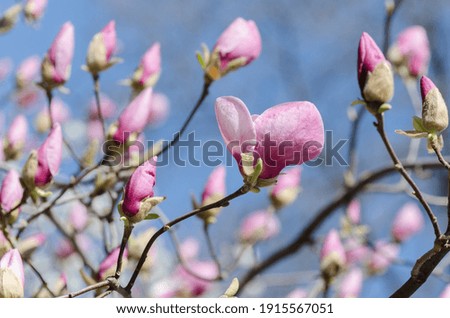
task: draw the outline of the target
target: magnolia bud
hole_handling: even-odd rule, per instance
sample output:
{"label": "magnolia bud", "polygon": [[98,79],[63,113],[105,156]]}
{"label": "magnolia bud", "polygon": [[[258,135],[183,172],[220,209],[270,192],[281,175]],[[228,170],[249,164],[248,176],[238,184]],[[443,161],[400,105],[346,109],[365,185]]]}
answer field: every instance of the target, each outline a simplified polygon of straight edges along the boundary
{"label": "magnolia bud", "polygon": [[16,87],[20,90],[27,86],[31,85],[38,75],[40,66],[41,60],[38,56],[31,56],[26,59],[21,63],[16,72]]}
{"label": "magnolia bud", "polygon": [[290,204],[295,201],[300,191],[300,185],[301,167],[295,167],[288,170],[277,178],[277,182],[270,193],[270,197],[272,204],[276,209],[280,209],[285,206]]}
{"label": "magnolia bud", "polygon": [[[221,166],[217,166],[210,175],[206,183],[202,196],[202,201],[201,205],[204,206],[215,202],[223,198],[226,194],[225,178],[226,172],[225,167]],[[217,214],[220,212],[221,208],[217,207],[197,214],[197,216],[203,219],[207,224],[215,223]]]}
{"label": "magnolia bud", "polygon": [[393,98],[394,88],[393,76],[390,64],[386,60],[383,54],[370,35],[364,32],[361,37],[359,45],[358,56],[358,80],[362,96],[367,103],[377,103],[377,108],[382,104],[388,102]]}
{"label": "magnolia bud", "polygon": [[27,21],[31,22],[35,22],[40,19],[41,19],[44,13],[45,9],[47,5],[47,0],[27,0],[27,1],[24,8],[24,13],[27,20]]}
{"label": "magnolia bud", "polygon": [[17,22],[18,18],[19,15],[22,10],[22,5],[20,4],[16,4],[7,9],[0,18],[0,34],[3,33],[7,32],[12,29]]}
{"label": "magnolia bud", "polygon": [[[52,99],[51,106],[52,110],[51,112],[53,125],[55,123],[61,123],[66,122],[70,115],[69,107],[59,98],[56,97]],[[41,133],[45,133],[51,128],[51,124],[48,107],[44,107],[37,115],[35,122],[37,131]]]}
{"label": "magnolia bud", "polygon": [[343,278],[340,283],[338,290],[338,297],[343,298],[354,298],[358,297],[361,291],[363,280],[363,274],[360,268],[352,268]]}
{"label": "magnolia bud", "polygon": [[328,282],[339,274],[343,269],[346,264],[346,256],[345,251],[340,239],[339,234],[336,230],[332,229],[327,235],[324,240],[320,253],[320,266],[323,278]]}
{"label": "magnolia bud", "polygon": [[423,76],[420,81],[422,100],[422,118],[423,126],[430,132],[439,132],[447,128],[448,124],[448,113],[446,104],[439,90],[431,80],[427,77]]}
{"label": "magnolia bud", "polygon": [[392,235],[396,241],[401,242],[407,239],[422,229],[424,225],[424,219],[420,210],[416,203],[407,203],[400,209],[395,218],[392,227]]}
{"label": "magnolia bud", "polygon": [[[98,273],[98,279],[101,280],[105,280],[107,277],[112,276],[115,274],[117,263],[119,256],[120,251],[120,247],[117,247],[100,263]],[[122,260],[122,269],[125,268],[128,260],[128,251],[126,248],[123,253]]]}
{"label": "magnolia bud", "polygon": [[14,170],[10,170],[7,175],[3,180],[0,192],[0,203],[2,212],[1,214],[9,213],[7,216],[10,222],[14,222],[17,218],[20,211],[20,207],[17,207],[22,200],[24,192],[24,190],[22,187],[19,174]]}
{"label": "magnolia bud", "polygon": [[38,233],[38,234],[33,235],[19,242],[18,249],[20,253],[25,259],[30,257],[32,254],[36,249],[44,244],[46,240],[46,235],[42,233]]}
{"label": "magnolia bud", "polygon": [[28,130],[28,126],[26,118],[22,115],[18,115],[13,121],[7,133],[6,138],[4,142],[4,152],[6,160],[16,160],[20,158],[23,149],[25,145]]}
{"label": "magnolia bud", "polygon": [[161,72],[161,59],[160,44],[157,42],[150,47],[145,53],[141,60],[139,65],[133,74],[131,78],[131,85],[136,92],[140,92],[143,88],[154,86],[158,80]]}
{"label": "magnolia bud", "polygon": [[112,56],[116,50],[116,40],[115,21],[110,21],[99,33],[95,34],[90,43],[88,49],[86,60],[86,69],[94,75],[97,75],[98,73],[107,69],[119,61]]}
{"label": "magnolia bud", "polygon": [[385,271],[393,262],[396,258],[399,252],[399,246],[396,244],[390,243],[383,241],[379,241],[375,243],[375,251],[373,251],[368,264],[368,270],[370,274],[379,274]]}
{"label": "magnolia bud", "polygon": [[24,270],[21,256],[17,249],[13,249],[6,253],[0,260],[0,298],[20,298],[24,296]]}
{"label": "magnolia bud", "polygon": [[250,214],[244,219],[240,227],[239,234],[241,242],[245,244],[253,244],[259,241],[270,239],[278,234],[280,229],[280,224],[278,218],[272,213],[262,210],[261,211],[257,211]]}

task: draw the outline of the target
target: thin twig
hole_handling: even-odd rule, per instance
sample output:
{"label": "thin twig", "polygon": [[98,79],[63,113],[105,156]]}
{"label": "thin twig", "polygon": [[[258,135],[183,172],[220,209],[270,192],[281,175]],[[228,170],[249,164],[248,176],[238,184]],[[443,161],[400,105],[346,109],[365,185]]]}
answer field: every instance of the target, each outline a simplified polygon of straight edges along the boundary
{"label": "thin twig", "polygon": [[92,291],[102,288],[103,288],[110,285],[110,282],[107,280],[100,282],[86,287],[76,292],[70,293],[66,295],[61,296],[60,298],[74,298],[89,292]]}
{"label": "thin twig", "polygon": [[115,278],[118,279],[120,278],[122,267],[123,255],[127,245],[130,236],[134,227],[132,224],[125,224],[124,227],[124,231],[121,243],[117,262],[115,274]]}
{"label": "thin twig", "polygon": [[99,74],[93,74],[94,89],[94,93],[96,102],[97,111],[99,120],[100,120],[102,127],[103,136],[105,137],[106,135],[106,131],[104,118],[102,113],[100,97],[100,78]]}

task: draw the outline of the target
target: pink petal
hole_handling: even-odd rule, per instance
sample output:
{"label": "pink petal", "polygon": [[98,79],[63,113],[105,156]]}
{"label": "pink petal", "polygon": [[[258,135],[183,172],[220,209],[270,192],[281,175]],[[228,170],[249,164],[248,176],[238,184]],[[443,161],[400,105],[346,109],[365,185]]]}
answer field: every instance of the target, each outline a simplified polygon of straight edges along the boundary
{"label": "pink petal", "polygon": [[38,162],[38,168],[35,177],[35,184],[38,186],[43,186],[48,184],[57,173],[59,169],[62,157],[62,133],[60,125],[56,122],[52,130],[45,141],[38,150],[37,154]]}
{"label": "pink petal", "polygon": [[213,196],[222,196],[222,197],[226,195],[226,188],[225,181],[226,171],[224,166],[217,166],[210,175],[206,183],[202,196],[202,202]]}
{"label": "pink petal", "polygon": [[25,281],[23,264],[21,256],[18,250],[16,249],[12,249],[4,254],[2,258],[0,260],[0,268],[7,269],[9,269],[14,273],[21,283],[23,288]]}

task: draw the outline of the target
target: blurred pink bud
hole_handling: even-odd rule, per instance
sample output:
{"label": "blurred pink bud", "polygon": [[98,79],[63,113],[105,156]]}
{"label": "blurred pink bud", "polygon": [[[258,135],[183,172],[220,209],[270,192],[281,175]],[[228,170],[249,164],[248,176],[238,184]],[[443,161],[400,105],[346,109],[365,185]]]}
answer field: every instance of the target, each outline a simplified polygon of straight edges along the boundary
{"label": "blurred pink bud", "polygon": [[145,162],[134,171],[127,183],[124,190],[123,201],[120,207],[121,213],[132,222],[139,222],[145,218],[153,206],[161,202],[162,200],[158,202],[159,198],[154,197],[154,187],[156,180],[156,157],[151,160]]}
{"label": "blurred pink bud", "polygon": [[[12,169],[8,173],[3,180],[0,191],[0,203],[3,213],[16,213],[13,209],[17,207],[17,205],[21,202],[24,192],[23,188],[20,181],[20,176],[18,172]],[[17,214],[20,212],[20,206],[17,210]]]}
{"label": "blurred pink bud", "polygon": [[421,92],[422,100],[422,124],[427,132],[432,133],[440,132],[448,127],[448,113],[447,106],[440,91],[430,79],[426,76],[422,76],[420,83]]}
{"label": "blurred pink bud", "polygon": [[333,229],[328,232],[325,238],[320,252],[320,257],[321,269],[324,274],[328,277],[333,277],[337,275],[347,263],[345,251],[343,246],[338,231]]}
{"label": "blurred pink bud", "polygon": [[[52,99],[51,107],[52,109],[51,113],[52,115],[52,120],[54,124],[57,123],[63,123],[67,121],[70,116],[70,112],[69,108],[66,103],[64,103],[60,98],[56,97]],[[51,125],[48,107],[44,106],[41,111],[37,114],[36,121],[36,128],[38,132],[43,133],[49,130]]]}
{"label": "blurred pink bud", "polygon": [[33,83],[33,82],[37,77],[39,72],[41,61],[40,57],[36,56],[30,56],[21,63],[16,72],[16,84],[17,88],[21,89]]}
{"label": "blurred pink bud", "polygon": [[27,0],[24,7],[24,12],[26,19],[30,22],[34,22],[42,18],[44,12],[47,5],[47,0]]}
{"label": "blurred pink bud", "polygon": [[19,242],[18,248],[20,252],[20,253],[25,259],[29,258],[36,249],[44,244],[47,238],[45,234],[43,233],[38,233],[24,239]]}
{"label": "blurred pink bud", "polygon": [[218,39],[214,47],[213,51],[219,54],[221,72],[225,70],[229,67],[229,64],[239,60],[239,66],[247,65],[259,56],[261,52],[261,37],[258,29],[254,21],[250,20],[246,20],[240,17],[232,22],[224,31]]}
{"label": "blurred pink bud", "polygon": [[198,256],[200,248],[198,240],[192,237],[189,237],[182,242],[180,246],[180,251],[181,257],[183,261],[189,261],[194,259]]}
{"label": "blurred pink bud", "polygon": [[359,268],[353,268],[343,277],[338,288],[337,296],[341,298],[357,298],[361,292],[363,280],[363,271]]}
{"label": "blurred pink bud", "polygon": [[380,104],[390,101],[393,95],[394,88],[392,71],[382,52],[370,35],[364,32],[360,39],[358,53],[358,81],[362,96],[366,102],[374,102]]}
{"label": "blurred pink bud", "polygon": [[450,284],[448,284],[441,293],[439,297],[440,298],[450,298]]}
{"label": "blurred pink bud", "polygon": [[194,273],[196,276],[191,275],[182,265],[178,266],[174,274],[177,278],[179,280],[177,285],[179,286],[178,294],[184,295],[187,297],[195,297],[203,295],[210,288],[212,284],[211,280],[215,279],[218,275],[218,271],[217,266],[214,262],[210,261],[191,261],[186,265],[190,272]]}
{"label": "blurred pink bud", "polygon": [[103,128],[102,124],[100,120],[89,120],[88,124],[87,125],[87,129],[88,129],[87,133],[89,140],[94,140],[103,141],[104,137],[103,136]]}
{"label": "blurred pink bud", "polygon": [[427,71],[430,58],[430,50],[429,43],[426,31],[422,26],[416,25],[407,28],[400,33],[394,45],[390,50],[388,55],[396,66],[406,66],[407,75],[414,77],[418,77],[426,73]]}
{"label": "blurred pink bud", "polygon": [[112,57],[116,50],[116,38],[115,21],[110,21],[99,33],[95,34],[90,43],[88,49],[86,61],[87,61],[87,67],[88,71],[95,75],[102,71],[107,69],[113,65],[118,62]]}
{"label": "blurred pink bud", "polygon": [[132,76],[131,80],[131,84],[134,89],[138,91],[150,86],[154,86],[159,78],[161,71],[161,60],[160,43],[157,42],[150,47],[145,53],[142,58],[139,65]]}
{"label": "blurred pink bud", "polygon": [[130,140],[136,140],[138,136],[146,126],[149,115],[151,111],[152,99],[152,88],[150,87],[144,90],[136,97],[132,101],[122,112],[119,117],[116,130],[112,133],[113,137],[112,138],[120,143],[125,143]]}
{"label": "blurred pink bud", "polygon": [[164,123],[168,116],[170,109],[170,102],[166,95],[159,93],[153,93],[152,100],[151,110],[147,121],[148,125],[158,126]]}
{"label": "blurred pink bud", "polygon": [[226,195],[226,185],[225,181],[226,171],[224,166],[217,166],[213,171],[208,178],[207,182],[206,182],[202,196],[202,205],[206,205],[218,200],[222,198]]}
{"label": "blurred pink bud", "polygon": [[54,176],[57,174],[61,163],[62,155],[62,133],[60,125],[56,122],[53,128],[44,142],[40,147],[37,152],[38,167],[35,176],[35,185],[39,187],[43,187],[47,185],[52,181]]}
{"label": "blurred pink bud", "polygon": [[358,241],[358,240],[353,238],[349,238],[346,242],[346,260],[349,265],[357,263],[363,261],[369,257],[371,250],[362,242]]}
{"label": "blurred pink bud", "polygon": [[359,201],[355,199],[353,200],[352,200],[348,206],[347,211],[347,217],[349,221],[353,224],[359,224],[360,222],[361,214],[360,216],[361,210],[361,205]]}
{"label": "blurred pink bud", "polygon": [[24,147],[27,138],[28,126],[27,121],[24,115],[19,115],[14,118],[8,131],[6,136],[6,140],[4,146],[5,155],[7,160],[15,160],[19,158]]}
{"label": "blurred pink bud", "polygon": [[16,104],[20,107],[24,108],[28,108],[37,104],[40,99],[41,93],[41,92],[37,87],[33,86],[28,86],[16,92],[15,99]]}
{"label": "blurred pink bud", "polygon": [[244,243],[253,244],[259,241],[270,239],[278,234],[280,229],[280,224],[278,218],[272,213],[263,210],[259,210],[252,213],[245,217],[240,227],[239,234],[240,240]]}
{"label": "blurred pink bud", "polygon": [[0,260],[0,270],[3,269],[7,269],[11,270],[18,279],[22,287],[23,288],[24,288],[25,278],[24,273],[24,269],[21,255],[17,249],[12,249],[3,255],[3,256]]}
{"label": "blurred pink bud", "polygon": [[75,230],[75,231],[79,232],[83,231],[86,226],[87,226],[88,220],[89,218],[87,209],[85,205],[78,201],[76,201],[72,206],[69,217],[71,225]]}
{"label": "blurred pink bud", "polygon": [[1,58],[0,61],[0,82],[6,79],[12,70],[13,64],[12,60],[9,58]]}
{"label": "blurred pink bud", "polygon": [[[245,104],[239,98],[229,96],[217,98],[215,106],[217,119],[220,131],[228,149],[239,164],[241,172],[245,175],[242,159],[243,154],[252,154],[254,159],[262,158],[262,170],[258,179],[269,179],[276,178],[284,167],[288,165],[299,165],[306,161],[312,160],[320,154],[324,143],[324,130],[321,115],[315,106],[309,102],[288,102],[271,107],[258,116],[251,116]],[[286,141],[290,142],[286,148]]]}
{"label": "blurred pink bud", "polygon": [[295,201],[300,191],[300,187],[301,167],[293,167],[282,174],[277,178],[277,182],[270,192],[270,198],[273,205],[276,209],[280,209],[285,206],[290,204]]}
{"label": "blurred pink bud", "polygon": [[[100,263],[98,273],[98,279],[103,280],[110,276],[114,275],[116,268],[117,263],[119,256],[120,251],[120,247],[117,247]],[[126,248],[123,253],[123,269],[126,265],[124,264],[127,260],[128,256],[128,251]]]}
{"label": "blurred pink bud", "polygon": [[305,290],[301,288],[297,288],[293,290],[285,297],[288,298],[307,298],[308,296],[308,292]]}
{"label": "blurred pink bud", "polygon": [[42,83],[46,89],[51,89],[62,85],[69,79],[71,71],[71,66],[74,49],[74,28],[71,22],[66,22],[62,27],[53,42],[42,63],[41,68]]}
{"label": "blurred pink bud", "polygon": [[395,261],[399,252],[399,245],[383,241],[377,241],[375,244],[375,249],[372,253],[368,264],[368,268],[370,273],[375,274],[383,272]]}
{"label": "blurred pink bud", "polygon": [[[103,118],[106,119],[113,117],[116,113],[117,111],[117,104],[110,98],[108,96],[104,94],[100,94],[100,106]],[[89,105],[89,118],[90,120],[94,120],[99,119],[98,109],[97,106],[96,99],[92,98]]]}
{"label": "blurred pink bud", "polygon": [[[65,259],[69,257],[75,253],[75,249],[72,243],[67,239],[62,239],[58,244],[55,252],[57,257],[61,259]],[[86,235],[80,234],[75,235],[75,240],[77,244],[81,251],[81,252],[85,252],[89,250],[91,246],[91,243],[89,239]]]}
{"label": "blurred pink bud", "polygon": [[417,204],[413,203],[405,203],[398,212],[393,222],[392,229],[392,235],[396,241],[401,242],[409,238],[418,232],[423,228],[424,224],[424,219],[422,213]]}

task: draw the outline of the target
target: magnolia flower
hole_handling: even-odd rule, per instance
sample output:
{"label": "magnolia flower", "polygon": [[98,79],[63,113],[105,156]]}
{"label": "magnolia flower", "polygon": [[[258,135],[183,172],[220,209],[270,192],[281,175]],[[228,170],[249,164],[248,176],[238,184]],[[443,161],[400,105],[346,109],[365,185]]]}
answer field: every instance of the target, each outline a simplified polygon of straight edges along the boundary
{"label": "magnolia flower", "polygon": [[0,216],[3,214],[8,213],[11,218],[10,221],[15,220],[20,212],[20,207],[17,206],[22,200],[24,192],[20,180],[20,176],[18,172],[12,169],[8,173],[3,180],[0,191],[0,204],[2,212],[4,212]]}
{"label": "magnolia flower", "polygon": [[365,242],[362,242],[354,238],[350,238],[346,240],[345,252],[346,254],[346,261],[349,265],[364,261],[365,260],[370,256],[370,248],[363,243]]}
{"label": "magnolia flower", "polygon": [[20,90],[33,83],[33,82],[37,77],[40,68],[41,60],[38,56],[30,56],[21,63],[16,72],[16,87]]}
{"label": "magnolia flower", "polygon": [[[60,124],[65,122],[69,119],[70,115],[70,111],[68,106],[60,98],[56,97],[52,99],[51,106],[52,111],[51,112],[53,125],[55,123],[60,123]],[[51,123],[49,114],[49,110],[47,106],[44,106],[40,112],[37,115],[35,122],[36,128],[38,132],[43,133],[47,132],[51,127]]]}
{"label": "magnolia flower", "polygon": [[133,223],[139,222],[148,217],[150,210],[165,199],[161,197],[154,197],[154,187],[156,180],[156,156],[153,160],[145,162],[134,171],[127,183],[124,190],[123,199],[119,204],[119,209],[120,213]]}
{"label": "magnolia flower", "polygon": [[396,130],[397,133],[413,138],[427,138],[427,148],[429,152],[433,152],[435,148],[440,151],[443,147],[443,139],[441,133],[444,130],[448,127],[448,112],[446,104],[439,90],[431,80],[427,76],[422,76],[420,83],[422,100],[422,118],[415,116],[413,118],[413,124],[414,130],[402,131],[404,130]]}
{"label": "magnolia flower", "polygon": [[204,70],[209,80],[216,80],[225,75],[229,72],[239,68],[248,64],[258,57],[261,52],[261,37],[258,29],[254,21],[244,19],[239,17],[232,22],[224,31],[218,39],[211,54],[205,46],[204,48],[203,57],[199,55],[198,56]]}
{"label": "magnolia flower", "polygon": [[17,91],[14,97],[15,102],[19,107],[26,108],[33,106],[39,102],[41,95],[41,91],[35,86],[29,85]]}
{"label": "magnolia flower", "polygon": [[24,281],[25,283],[23,263],[21,256],[17,249],[13,249],[8,252],[4,254],[0,261],[0,298],[20,298],[24,296]]}
{"label": "magnolia flower", "polygon": [[[103,118],[106,119],[110,118],[116,115],[117,109],[117,104],[110,98],[105,94],[101,93],[100,96],[100,106]],[[89,104],[89,119],[91,120],[95,120],[99,119],[98,109],[97,104],[95,97],[93,98],[92,98]]]}
{"label": "magnolia flower", "polygon": [[401,76],[416,78],[426,73],[427,71],[430,58],[430,50],[429,43],[426,31],[422,26],[416,25],[407,28],[399,34],[396,41],[388,52],[388,57],[395,67]]}
{"label": "magnolia flower", "polygon": [[393,76],[390,64],[385,58],[382,52],[370,35],[364,32],[361,37],[359,44],[358,55],[358,79],[362,97],[368,105],[371,112],[376,113],[381,105],[390,101],[393,96],[394,90]]}
{"label": "magnolia flower", "polygon": [[136,92],[139,92],[145,88],[155,85],[159,78],[161,71],[161,60],[160,43],[157,42],[150,47],[145,53],[142,57],[139,65],[133,74],[130,81],[131,85]]}
{"label": "magnolia flower", "polygon": [[24,12],[26,19],[30,22],[34,22],[42,18],[44,12],[47,5],[47,0],[27,0],[24,7]]}
{"label": "magnolia flower", "polygon": [[407,239],[422,229],[424,225],[424,219],[420,210],[416,203],[407,203],[399,210],[394,220],[392,227],[392,235],[396,241],[401,242]]}
{"label": "magnolia flower", "polygon": [[27,139],[28,126],[26,118],[22,115],[17,115],[14,119],[7,133],[6,138],[4,142],[4,151],[6,160],[14,160],[19,159],[21,155]]}
{"label": "magnolia flower", "polygon": [[136,97],[132,101],[122,112],[120,115],[117,123],[112,125],[109,131],[109,137],[122,144],[125,144],[134,142],[145,127],[147,123],[147,120],[151,111],[152,99],[152,88],[150,87],[144,90]]}
{"label": "magnolia flower", "polygon": [[358,297],[360,293],[362,288],[363,278],[363,274],[360,268],[352,268],[345,276],[341,281],[339,286],[337,295],[341,298],[354,298]]}
{"label": "magnolia flower", "polygon": [[321,152],[324,141],[324,130],[321,115],[315,106],[309,102],[290,102],[277,105],[268,109],[261,114],[251,116],[245,104],[239,98],[229,96],[217,98],[215,106],[217,119],[220,131],[228,149],[236,160],[244,177],[244,181],[253,187],[273,184],[283,168],[289,165],[299,165],[306,161],[315,159]]}
{"label": "magnolia flower", "polygon": [[170,102],[166,95],[159,93],[154,92],[152,96],[151,109],[148,119],[147,124],[155,127],[163,124],[167,117],[169,113],[170,109]]}
{"label": "magnolia flower", "polygon": [[47,90],[50,90],[56,87],[64,85],[70,76],[71,72],[71,66],[74,49],[74,28],[71,22],[66,22],[62,27],[54,40],[41,65],[42,86]]}
{"label": "magnolia flower", "polygon": [[270,197],[272,204],[276,209],[280,209],[285,206],[290,204],[295,201],[300,191],[300,185],[301,167],[295,167],[290,169],[284,174],[282,174],[278,177],[277,182],[270,192]]}
{"label": "magnolia flower", "polygon": [[53,178],[58,172],[61,163],[62,155],[62,133],[60,125],[56,123],[44,142],[37,151],[32,151],[22,171],[22,178],[25,185],[32,192],[30,193],[33,197],[35,191],[38,196],[45,196],[50,194],[44,193],[42,189],[52,182]]}
{"label": "magnolia flower", "polygon": [[[105,280],[107,277],[112,276],[115,274],[117,263],[119,256],[120,251],[120,247],[117,247],[100,263],[98,273],[98,279],[101,280]],[[125,268],[126,266],[128,255],[128,251],[126,248],[123,253],[122,260],[122,268]]]}
{"label": "magnolia flower", "polygon": [[368,267],[369,273],[374,274],[378,274],[384,272],[393,262],[396,258],[399,252],[399,245],[383,241],[377,241],[375,244],[375,249],[372,253],[369,261],[367,265]]}
{"label": "magnolia flower", "polygon": [[44,244],[47,238],[45,234],[43,233],[38,233],[24,239],[19,242],[18,249],[20,253],[25,259],[31,256],[32,254],[36,249]]}
{"label": "magnolia flower", "polygon": [[85,205],[78,201],[76,201],[72,206],[69,216],[70,223],[75,230],[75,231],[80,232],[84,230],[87,225],[89,218],[87,209]]}
{"label": "magnolia flower", "polygon": [[324,279],[328,281],[333,278],[337,276],[342,270],[347,263],[345,251],[343,246],[338,232],[334,229],[330,230],[324,240],[322,247],[320,251],[320,266]]}
{"label": "magnolia flower", "polygon": [[[207,182],[206,182],[202,196],[202,201],[201,206],[205,206],[209,204],[213,203],[225,197],[226,193],[226,186],[225,181],[226,171],[224,166],[217,166],[213,171],[208,178]],[[217,207],[197,214],[197,216],[203,219],[208,224],[216,222],[216,216],[220,211],[220,207]]]}
{"label": "magnolia flower", "polygon": [[110,21],[99,33],[95,34],[91,41],[89,45],[87,54],[86,59],[86,70],[90,72],[94,75],[97,75],[98,73],[107,69],[118,62],[119,60],[113,56],[116,50],[116,38],[115,21]]}
{"label": "magnolia flower", "polygon": [[278,218],[274,214],[263,210],[259,210],[261,211],[256,211],[248,215],[243,221],[240,227],[239,234],[240,240],[244,243],[249,244],[253,244],[259,241],[270,239],[278,234],[280,229],[280,224]]}

